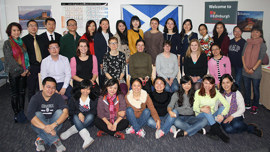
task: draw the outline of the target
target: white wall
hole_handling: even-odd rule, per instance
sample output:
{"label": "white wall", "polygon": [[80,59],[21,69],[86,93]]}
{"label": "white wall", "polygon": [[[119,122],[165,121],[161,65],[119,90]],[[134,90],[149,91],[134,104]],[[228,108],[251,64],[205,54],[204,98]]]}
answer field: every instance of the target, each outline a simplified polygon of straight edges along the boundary
{"label": "white wall", "polygon": [[[61,7],[61,2],[94,2],[100,2],[104,3],[104,2],[108,3],[108,9],[109,13],[108,17],[110,21],[111,25],[111,29],[112,33],[115,33],[115,24],[117,20],[121,18],[121,14],[120,5],[123,4],[164,4],[179,5],[183,5],[183,19],[190,18],[193,22],[194,27],[193,31],[198,32],[197,29],[199,24],[204,23],[204,7],[206,0],[137,0],[136,1],[132,0],[97,0],[93,1],[87,0],[29,0],[0,0],[1,5],[5,5],[5,15],[6,17],[2,23],[3,18],[1,16],[1,26],[5,26],[1,28],[2,38],[6,39],[7,37],[4,30],[8,23],[16,21],[18,23],[18,6],[32,6],[47,5],[51,5],[52,9],[52,16],[57,20],[57,24],[56,31],[62,32],[60,27]],[[269,18],[270,10],[269,8],[270,4],[270,0],[256,0],[258,1],[250,0],[238,0],[238,11],[264,11],[264,18],[263,23],[264,35],[268,48],[270,48],[270,27],[270,22]],[[250,38],[250,33],[243,33],[243,38]],[[26,35],[28,31],[23,31],[22,36]],[[219,0],[207,0],[208,1],[221,1]],[[40,30],[39,33],[45,32],[44,30]],[[1,14],[4,14],[3,12],[1,8]],[[235,0],[227,0],[230,1],[237,1]],[[0,55],[1,58],[1,52]]]}

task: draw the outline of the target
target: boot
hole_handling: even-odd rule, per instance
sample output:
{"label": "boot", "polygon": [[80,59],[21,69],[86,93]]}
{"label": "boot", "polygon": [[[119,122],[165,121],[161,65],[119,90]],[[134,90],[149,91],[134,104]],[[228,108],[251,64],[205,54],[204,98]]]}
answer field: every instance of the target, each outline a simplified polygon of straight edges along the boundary
{"label": "boot", "polygon": [[90,134],[86,128],[82,129],[79,133],[80,135],[84,141],[82,148],[85,149],[89,146],[94,142],[94,140],[90,135]]}
{"label": "boot", "polygon": [[223,133],[222,129],[220,128],[220,124],[216,123],[213,125],[212,124],[210,131],[211,129],[211,133],[217,135],[223,142],[228,143],[229,143],[230,139],[227,135]]}
{"label": "boot", "polygon": [[74,124],[72,127],[71,127],[60,135],[60,137],[62,140],[66,140],[67,139],[72,135],[76,133],[78,133],[78,131],[75,126]]}

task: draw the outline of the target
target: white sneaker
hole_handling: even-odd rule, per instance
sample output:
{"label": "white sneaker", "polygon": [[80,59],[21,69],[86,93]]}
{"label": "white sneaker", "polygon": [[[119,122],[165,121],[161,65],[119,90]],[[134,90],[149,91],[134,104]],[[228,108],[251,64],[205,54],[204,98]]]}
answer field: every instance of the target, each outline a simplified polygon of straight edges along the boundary
{"label": "white sneaker", "polygon": [[146,133],[144,130],[145,129],[141,129],[135,134],[143,138],[145,137]]}
{"label": "white sneaker", "polygon": [[170,129],[170,132],[174,134],[177,130],[175,126],[173,124]]}
{"label": "white sneaker", "polygon": [[132,126],[130,127],[125,130],[126,134],[135,134],[135,131]]}
{"label": "white sneaker", "polygon": [[177,133],[181,131],[181,129],[177,129],[179,130],[175,131],[173,137],[176,138],[177,138]]}

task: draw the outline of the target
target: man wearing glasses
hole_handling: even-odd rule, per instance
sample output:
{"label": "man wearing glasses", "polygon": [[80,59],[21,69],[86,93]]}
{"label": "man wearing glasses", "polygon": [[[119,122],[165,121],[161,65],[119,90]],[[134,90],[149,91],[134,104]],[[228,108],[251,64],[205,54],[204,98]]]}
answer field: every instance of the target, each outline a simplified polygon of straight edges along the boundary
{"label": "man wearing glasses", "polygon": [[70,99],[72,87],[69,85],[71,77],[71,70],[68,59],[67,57],[60,55],[59,54],[60,48],[57,42],[55,41],[50,41],[48,50],[49,50],[50,55],[43,60],[42,59],[41,68],[41,77],[43,81],[47,76],[52,77],[56,80],[56,92],[64,97],[64,100],[66,97]]}
{"label": "man wearing glasses", "polygon": [[28,106],[27,116],[29,120],[34,131],[38,134],[35,143],[36,147],[36,151],[45,151],[45,144],[51,145],[55,145],[57,152],[61,152],[66,150],[65,146],[61,142],[57,134],[61,127],[63,122],[67,119],[68,115],[68,107],[63,99],[60,95],[56,93],[56,80],[51,77],[45,77],[42,83],[44,89],[37,93],[32,97]]}

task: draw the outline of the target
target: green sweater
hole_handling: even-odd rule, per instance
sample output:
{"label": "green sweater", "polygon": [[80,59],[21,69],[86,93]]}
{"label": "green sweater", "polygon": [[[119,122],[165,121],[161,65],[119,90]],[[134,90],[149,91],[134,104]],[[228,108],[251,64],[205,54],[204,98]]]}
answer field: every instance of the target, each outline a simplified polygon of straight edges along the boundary
{"label": "green sweater", "polygon": [[224,116],[229,112],[230,105],[229,104],[227,101],[217,89],[215,97],[212,98],[208,95],[203,96],[199,95],[199,91],[201,90],[197,90],[195,93],[194,100],[193,109],[195,113],[196,117],[200,112],[201,114],[200,108],[204,106],[210,106],[211,110],[211,112],[213,115],[216,111],[217,110],[216,107],[219,102],[220,101],[223,105],[225,109],[223,110],[221,114]]}
{"label": "green sweater", "polygon": [[60,43],[60,54],[66,57],[70,60],[72,57],[76,56],[76,53],[78,42],[80,38],[80,37],[77,32],[76,35],[76,39],[74,39],[74,36],[68,32],[67,34],[62,37],[61,36]]}
{"label": "green sweater", "polygon": [[151,56],[149,54],[142,52],[138,52],[132,55],[131,54],[129,65],[130,70],[129,71],[132,78],[137,78],[142,77],[143,79],[147,76],[149,76],[149,78],[151,78],[152,70],[152,63]]}

